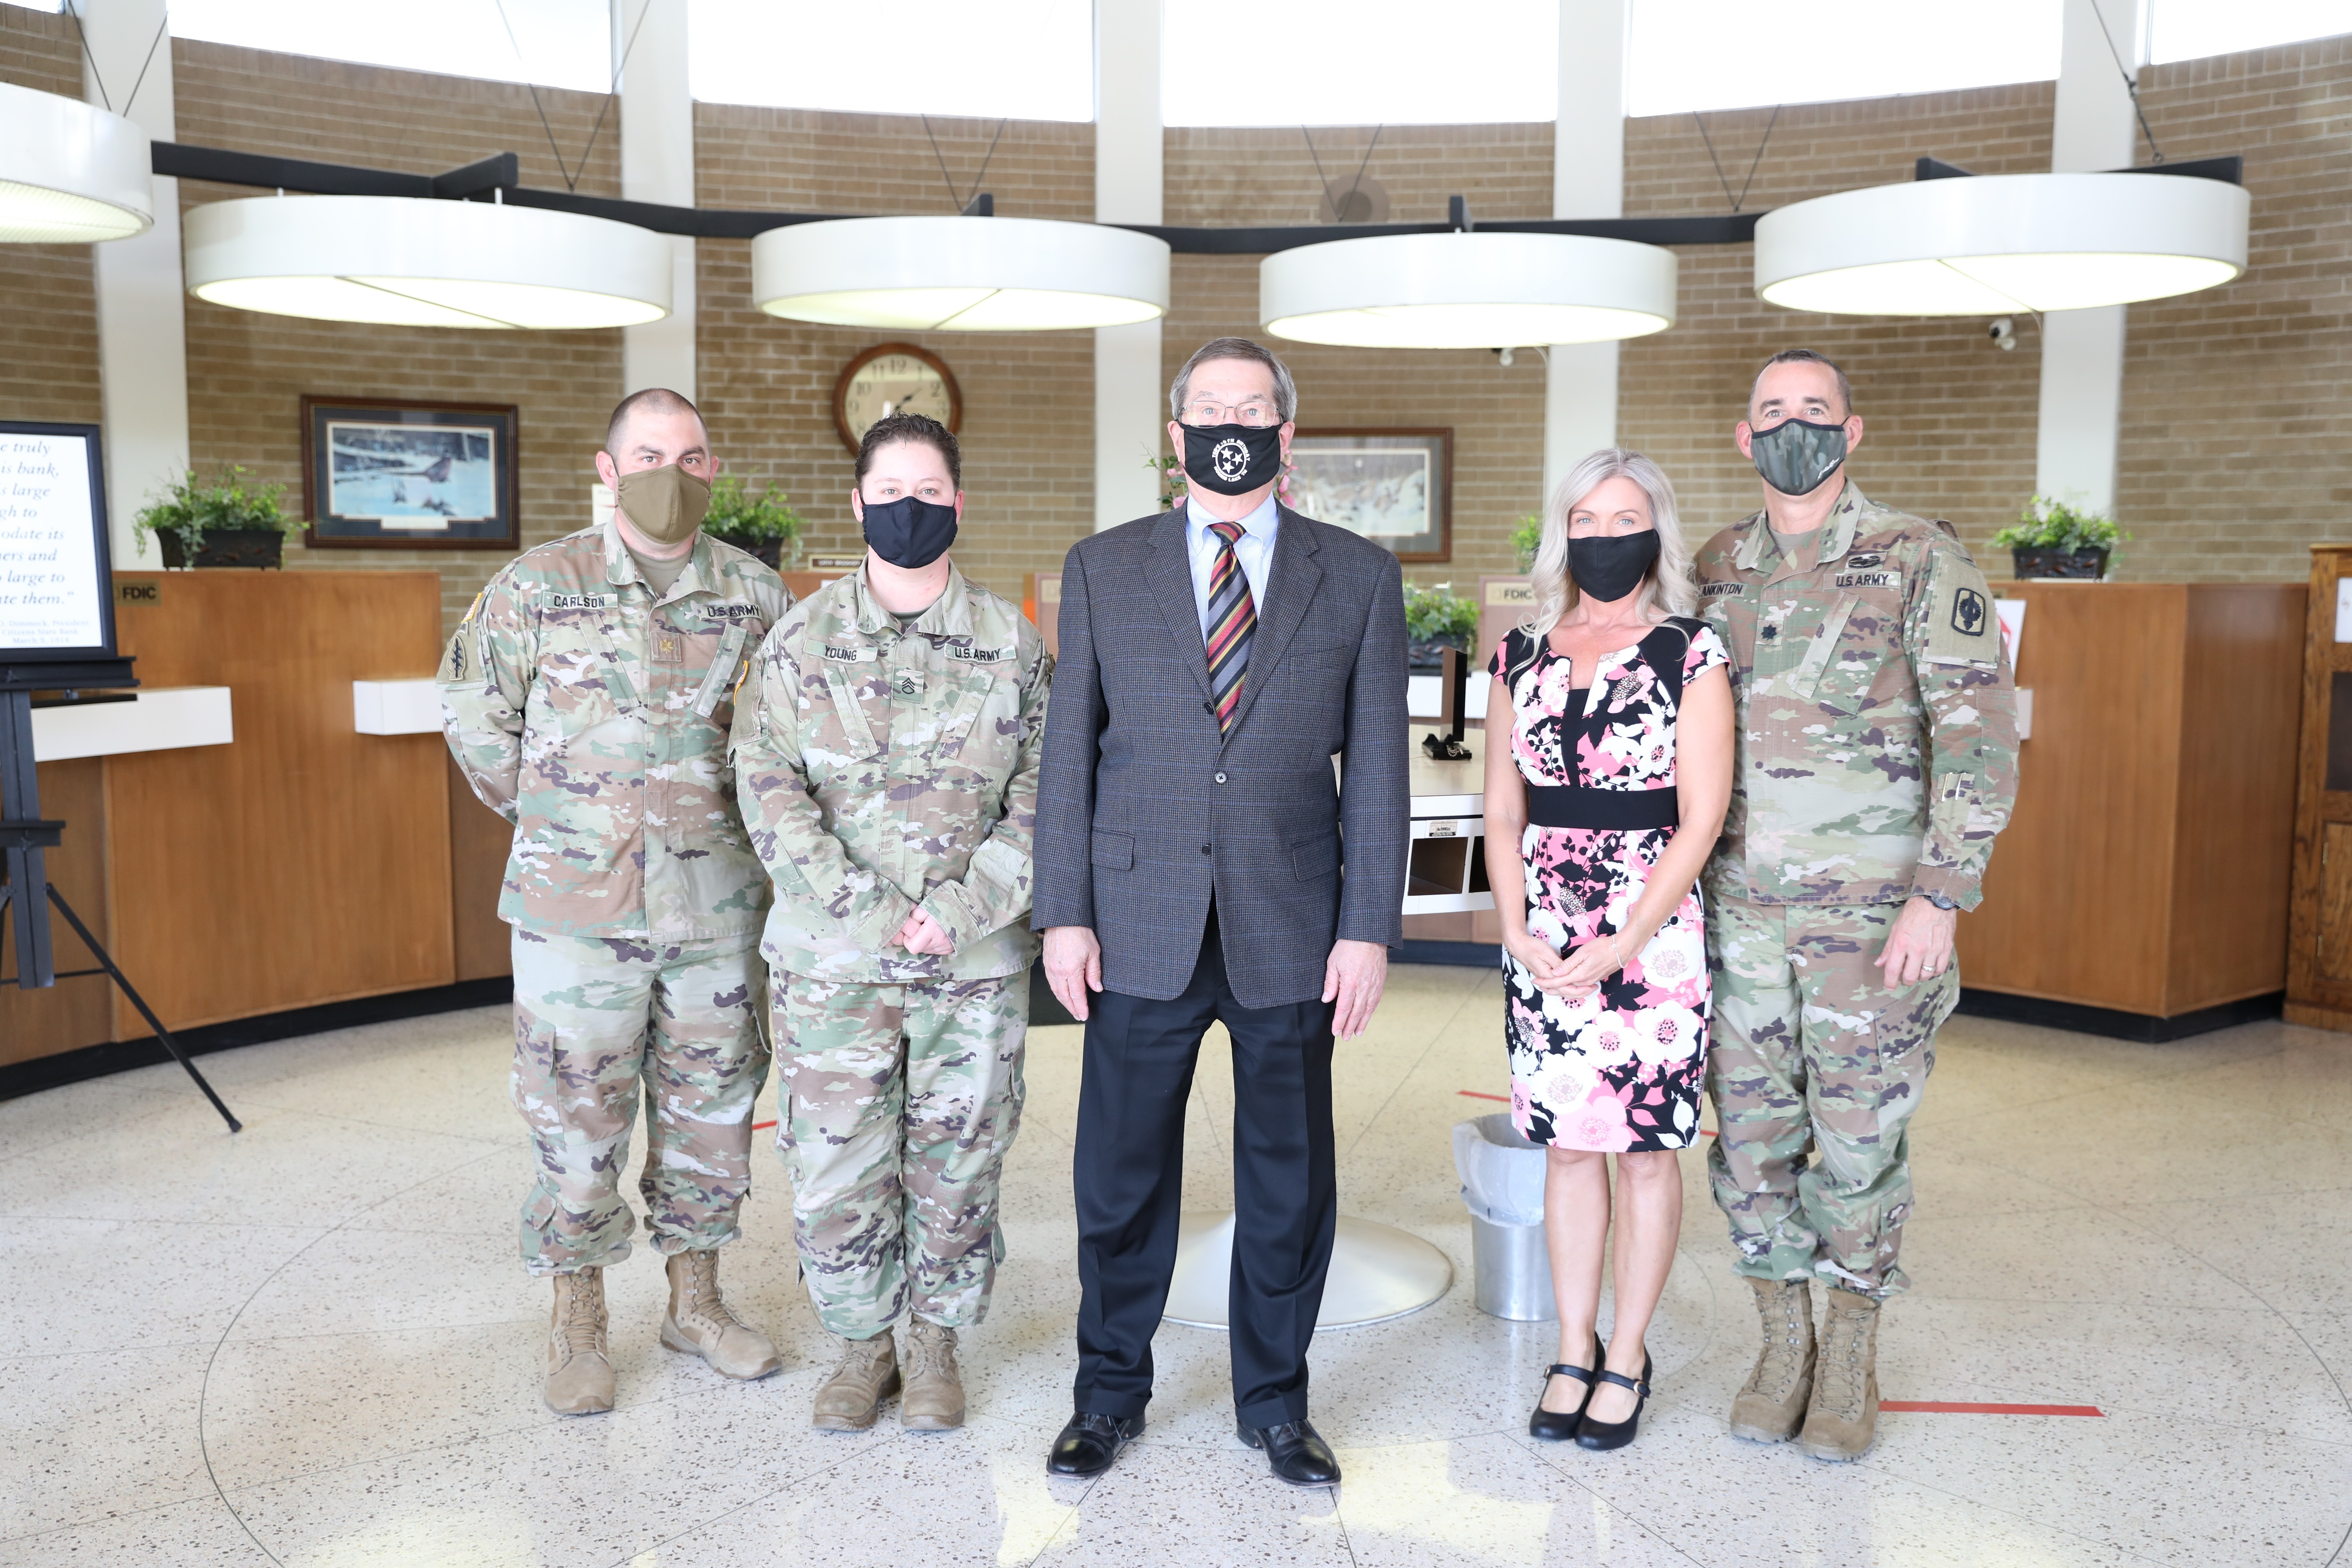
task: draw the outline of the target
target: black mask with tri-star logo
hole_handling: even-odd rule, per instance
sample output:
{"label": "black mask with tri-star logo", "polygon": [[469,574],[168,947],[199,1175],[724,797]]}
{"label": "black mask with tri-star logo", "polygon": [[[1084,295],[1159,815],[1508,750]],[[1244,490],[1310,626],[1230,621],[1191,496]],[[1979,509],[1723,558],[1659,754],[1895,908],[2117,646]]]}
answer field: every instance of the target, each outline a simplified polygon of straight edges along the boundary
{"label": "black mask with tri-star logo", "polygon": [[1228,424],[1210,426],[1182,426],[1185,443],[1184,470],[1191,480],[1215,493],[1232,496],[1243,495],[1274,482],[1281,471],[1281,427]]}

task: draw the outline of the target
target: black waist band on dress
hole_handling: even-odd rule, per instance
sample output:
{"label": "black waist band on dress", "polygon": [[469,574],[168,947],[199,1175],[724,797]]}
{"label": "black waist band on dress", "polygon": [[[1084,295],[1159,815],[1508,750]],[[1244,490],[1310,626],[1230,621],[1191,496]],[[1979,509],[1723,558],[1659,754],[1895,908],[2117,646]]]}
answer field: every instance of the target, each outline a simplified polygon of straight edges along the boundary
{"label": "black waist band on dress", "polygon": [[1528,784],[1528,822],[1532,826],[1551,828],[1597,830],[1645,830],[1675,827],[1679,825],[1678,790],[1673,787],[1635,790],[1612,790],[1583,786],[1550,786]]}

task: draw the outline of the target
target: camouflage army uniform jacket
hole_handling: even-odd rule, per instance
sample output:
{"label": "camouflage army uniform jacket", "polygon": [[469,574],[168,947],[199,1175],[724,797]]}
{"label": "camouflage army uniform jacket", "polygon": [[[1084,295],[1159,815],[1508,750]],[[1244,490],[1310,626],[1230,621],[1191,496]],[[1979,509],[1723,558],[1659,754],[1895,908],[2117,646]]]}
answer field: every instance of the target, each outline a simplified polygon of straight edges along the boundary
{"label": "camouflage army uniform jacket", "polygon": [[529,931],[575,937],[700,941],[756,935],[765,914],[769,879],[752,853],[737,807],[727,748],[739,672],[793,601],[779,576],[751,555],[702,534],[668,593],[656,599],[610,521],[526,552],[496,574],[448,644],[438,676],[448,744],[477,795],[516,826],[499,915]]}
{"label": "camouflage army uniform jacket", "polygon": [[[1037,939],[1028,931],[1036,796],[1052,662],[1039,634],[1013,605],[970,583],[951,565],[946,592],[906,630],[870,596],[864,570],[828,584],[795,607],[771,632],[738,703],[733,746],[739,793],[754,847],[777,886],[761,950],[780,972],[873,984],[972,980],[1016,974],[1034,962]],[[918,907],[929,911],[955,945],[951,956],[919,954],[887,944]]]}
{"label": "camouflage army uniform jacket", "polygon": [[1782,555],[1762,511],[1713,537],[1696,561],[1704,616],[1729,648],[1738,721],[1734,791],[1721,837],[1702,880],[1708,896],[1769,904],[1868,904],[1939,893],[1969,909],[1980,900],[1979,879],[2015,797],[2015,692],[1986,581],[1963,546],[1937,524],[1877,505],[1849,481],[1818,534],[1818,563],[1809,568]]}

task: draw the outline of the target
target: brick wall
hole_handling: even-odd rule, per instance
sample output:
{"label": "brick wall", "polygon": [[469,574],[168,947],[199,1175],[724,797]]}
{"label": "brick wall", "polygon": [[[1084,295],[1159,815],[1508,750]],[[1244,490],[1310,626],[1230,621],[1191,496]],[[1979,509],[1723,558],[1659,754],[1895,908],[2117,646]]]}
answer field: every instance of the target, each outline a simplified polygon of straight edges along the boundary
{"label": "brick wall", "polygon": [[[306,394],[517,405],[520,538],[529,547],[586,524],[593,456],[623,381],[620,331],[524,332],[357,325],[217,308],[190,297],[186,303],[192,462],[201,470],[241,463],[260,481],[285,484],[289,510],[301,504],[299,398]],[[564,180],[548,131],[584,194],[619,195],[617,124],[608,116],[581,169],[603,97],[540,88],[548,130],[524,86],[370,67],[207,43],[173,40],[178,137],[187,143],[436,174],[503,150],[520,154],[523,184],[562,189]],[[442,576],[445,621],[452,625],[506,556],[499,552],[440,549],[308,549],[289,542],[289,569],[436,569]],[[268,193],[183,180],[183,207]]]}
{"label": "brick wall", "polygon": [[[1518,518],[1535,509],[1542,478],[1545,380],[1540,360],[1525,353],[1507,371],[1490,351],[1381,353],[1266,340],[1257,326],[1257,257],[1176,256],[1171,308],[1163,331],[1163,360],[1170,380],[1201,342],[1228,332],[1268,341],[1292,370],[1299,393],[1299,423],[1307,429],[1450,426],[1454,430],[1453,562],[1408,567],[1407,576],[1421,582],[1454,581],[1465,591],[1478,571],[1508,571],[1513,564],[1508,537]],[[1374,146],[1371,127],[1317,128],[1313,157],[1299,129],[1172,128],[1165,133],[1166,221],[1171,225],[1230,226],[1313,222],[1324,201],[1322,176],[1343,194],[1360,168],[1382,185],[1391,222],[1444,222],[1450,195],[1465,195],[1475,219],[1542,219],[1551,213],[1553,127],[1548,123],[1383,128]]]}
{"label": "brick wall", "polygon": [[2118,515],[2137,537],[2128,548],[2131,574],[2152,580],[2306,580],[2310,542],[2352,538],[2352,37],[2168,65],[2144,75],[2142,93],[2158,142],[2170,159],[2242,153],[2253,202],[2248,274],[2224,289],[2130,307],[2119,461]]}
{"label": "brick wall", "polygon": [[[758,486],[777,480],[810,524],[804,553],[861,553],[864,548],[847,500],[854,485],[854,458],[836,433],[831,400],[838,373],[863,349],[887,342],[911,342],[937,354],[952,370],[964,398],[961,442],[968,508],[954,557],[967,575],[1018,602],[1025,573],[1057,569],[1069,544],[1090,528],[1093,515],[1092,333],[915,334],[817,326],[768,316],[752,306],[751,241],[704,239],[698,245],[699,400],[721,460]],[[967,200],[982,168],[999,216],[1087,221],[1093,216],[1092,125],[1020,121],[997,121],[933,117],[928,135],[920,119],[697,104],[698,204],[707,206],[867,215],[953,213],[947,175]]]}
{"label": "brick wall", "polygon": [[[1982,559],[1986,537],[2012,518],[2034,488],[2040,339],[2031,316],[2017,318],[2019,347],[2001,352],[1986,336],[1986,320],[1857,318],[1785,310],[1755,298],[1752,246],[1680,247],[1679,321],[1669,331],[1629,342],[1621,357],[1620,440],[1660,460],[1673,479],[1693,542],[1757,509],[1761,484],[1731,439],[1756,368],[1774,351],[1805,345],[1830,355],[1848,372],[1867,430],[1851,472],[1866,492],[1891,504],[1952,520]],[[1704,132],[1691,115],[1637,118],[1626,123],[1626,212],[1633,216],[1726,212],[1755,168],[1744,209],[1771,208],[1853,187],[1910,179],[1916,156],[1932,154],[1987,174],[2047,171],[2053,83],[2044,82],[1958,92],[1783,108],[1709,114]]]}
{"label": "brick wall", "polygon": [[[2147,114],[2170,157],[2242,152],[2255,201],[2252,271],[2234,286],[2131,310],[2118,510],[2136,536],[2119,567],[2134,578],[2300,578],[2306,542],[2341,536],[2352,488],[2345,279],[2352,239],[2352,39],[2156,67],[2143,78]],[[1757,481],[1728,439],[1754,366],[1774,349],[1806,343],[1845,363],[1871,432],[1853,470],[1874,495],[1954,520],[1979,552],[2032,489],[2040,341],[2029,316],[2012,353],[1992,347],[1979,321],[1870,321],[1787,312],[1755,300],[1748,247],[1685,247],[1678,326],[1624,348],[1620,437],[1667,465],[1695,532],[1736,520],[1756,505]],[[591,456],[622,376],[618,332],[511,334],[341,326],[220,310],[188,302],[193,456],[201,466],[235,461],[299,493],[298,398],[304,392],[519,404],[524,539],[534,543],[583,521]],[[1003,215],[1084,219],[1092,213],[1091,126],[948,119],[920,120],[702,104],[696,110],[702,205],[856,214],[952,210],[940,160],[968,196],[982,166]],[[192,142],[434,172],[510,148],[532,185],[562,184],[526,88],[177,41],[180,135]],[[1539,217],[1549,212],[1551,127],[1508,125],[1315,132],[1322,172],[1296,130],[1171,129],[1166,134],[1169,223],[1307,222],[1360,166],[1381,186],[1391,220],[1436,219],[1455,193],[1482,218]],[[969,528],[958,558],[978,580],[1013,595],[1024,572],[1051,567],[1092,520],[1091,335],[1080,333],[915,337],[953,367],[964,391]],[[1486,352],[1387,354],[1288,345],[1308,427],[1449,426],[1456,432],[1453,563],[1412,570],[1423,582],[1509,568],[1509,529],[1539,501],[1544,371],[1531,354],[1507,371]],[[782,322],[751,309],[749,241],[701,242],[700,395],[722,461],[756,482],[778,479],[810,520],[813,552],[855,552],[850,459],[831,426],[831,386],[850,356],[892,335]],[[1913,157],[1928,153],[1989,174],[2046,169],[2052,83],[1781,110],[1745,199],[1751,209],[1908,176]],[[0,281],[17,308],[0,314],[0,411],[14,416],[96,419],[99,395],[89,253],[80,247],[0,247]],[[1628,121],[1625,210],[1635,215],[1725,211],[1730,203],[1696,122],[1685,115]],[[1178,257],[1164,342],[1169,374],[1206,337],[1256,331],[1255,258]],[[78,93],[80,75],[68,18],[0,5],[0,79]],[[293,566],[439,568],[452,617],[499,561],[488,552],[297,551]],[[1733,192],[1740,190],[1770,112],[1710,115],[1706,127]],[[565,163],[578,162],[603,100],[540,89]],[[609,118],[579,180],[583,192],[617,193],[617,135]],[[189,204],[252,193],[185,184]]]}
{"label": "brick wall", "polygon": [[[93,423],[101,419],[91,247],[81,245],[0,245],[0,419]],[[70,17],[0,4],[0,82],[78,98],[83,92],[80,57]]]}

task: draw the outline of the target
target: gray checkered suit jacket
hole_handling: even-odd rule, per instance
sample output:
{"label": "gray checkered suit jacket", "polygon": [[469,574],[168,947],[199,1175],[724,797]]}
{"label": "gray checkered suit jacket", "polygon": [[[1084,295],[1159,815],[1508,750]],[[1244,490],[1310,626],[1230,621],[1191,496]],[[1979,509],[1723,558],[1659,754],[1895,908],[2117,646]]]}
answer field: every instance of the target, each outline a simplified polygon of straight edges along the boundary
{"label": "gray checkered suit jacket", "polygon": [[1282,509],[1236,724],[1223,739],[1214,715],[1180,508],[1085,538],[1069,552],[1062,575],[1058,656],[1047,722],[1034,855],[1034,926],[1091,926],[1102,945],[1105,988],[1153,1000],[1173,999],[1192,979],[1213,891],[1228,977],[1242,1005],[1265,1007],[1318,998],[1335,938],[1399,945],[1409,824],[1405,632],[1398,559],[1354,534]]}

